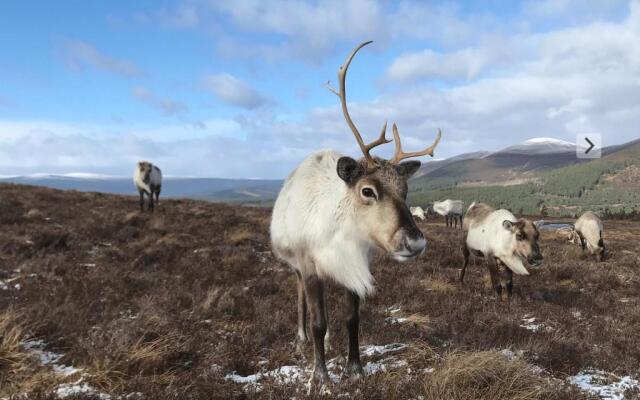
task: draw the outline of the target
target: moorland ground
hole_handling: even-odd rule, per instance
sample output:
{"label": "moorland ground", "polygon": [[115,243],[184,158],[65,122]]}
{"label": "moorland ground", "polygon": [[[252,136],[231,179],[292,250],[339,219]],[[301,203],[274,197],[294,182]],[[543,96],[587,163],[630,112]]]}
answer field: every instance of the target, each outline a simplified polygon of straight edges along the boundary
{"label": "moorland ground", "polygon": [[[241,384],[225,378],[231,372],[243,377],[287,365],[309,367],[313,352],[309,345],[301,355],[294,345],[296,317],[295,276],[270,254],[268,229],[271,210],[185,200],[163,200],[154,214],[139,212],[136,197],[65,191],[14,185],[0,185],[0,398],[27,394],[27,398],[52,398],[62,384],[76,382],[96,390],[69,398],[95,398],[102,392],[116,398],[175,399],[246,398],[301,398],[308,393],[304,383],[266,376],[256,385]],[[359,383],[341,382],[331,388],[331,396],[348,395],[354,398],[491,399],[581,399],[589,396],[568,383],[566,378],[590,367],[623,375],[640,376],[640,221],[604,221],[610,258],[599,264],[553,231],[543,231],[540,243],[546,262],[529,277],[516,277],[513,299],[498,301],[489,286],[484,265],[480,260],[468,268],[464,286],[458,283],[462,231],[446,228],[441,218],[419,223],[430,243],[426,254],[402,265],[380,255],[372,265],[377,291],[362,304],[360,341],[366,351],[362,358],[371,373]],[[335,359],[337,373],[347,346],[342,291],[330,284],[329,296],[330,358]],[[23,343],[40,339],[47,350],[63,356],[57,363],[82,369],[67,375],[41,362]],[[384,355],[373,346],[405,344]],[[320,391],[312,390],[310,397],[323,397]],[[627,392],[627,398],[640,396],[637,392]]]}

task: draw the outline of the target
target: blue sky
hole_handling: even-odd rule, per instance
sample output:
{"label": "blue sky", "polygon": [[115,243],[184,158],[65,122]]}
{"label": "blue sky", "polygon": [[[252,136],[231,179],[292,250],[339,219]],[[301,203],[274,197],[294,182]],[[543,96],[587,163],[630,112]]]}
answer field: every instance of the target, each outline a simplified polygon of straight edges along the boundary
{"label": "blue sky", "polygon": [[[640,137],[635,128],[640,122],[640,6],[637,2],[609,0],[500,1],[470,2],[339,0],[296,2],[246,0],[228,1],[189,0],[118,2],[78,1],[43,2],[5,1],[0,6],[0,176],[10,174],[89,172],[127,176],[138,158],[150,159],[162,167],[166,175],[281,178],[313,150],[330,147],[356,157],[358,149],[339,111],[338,99],[322,86],[329,79],[335,81],[337,68],[351,48],[363,40],[375,41],[360,52],[351,67],[347,84],[351,114],[365,137],[376,136],[385,119],[398,123],[405,148],[420,148],[429,144],[439,127],[445,135],[435,157],[442,158],[474,150],[494,150],[533,137],[547,136],[573,141],[577,133],[602,133],[605,145],[619,143]],[[388,156],[393,145],[379,150],[379,154]]]}

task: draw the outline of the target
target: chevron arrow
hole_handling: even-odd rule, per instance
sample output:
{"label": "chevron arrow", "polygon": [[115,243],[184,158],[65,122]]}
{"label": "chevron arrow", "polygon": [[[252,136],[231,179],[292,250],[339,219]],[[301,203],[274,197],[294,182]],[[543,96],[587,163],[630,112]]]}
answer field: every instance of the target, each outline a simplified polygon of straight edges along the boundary
{"label": "chevron arrow", "polygon": [[587,154],[593,149],[595,145],[586,137],[585,138],[586,142],[588,142],[590,146],[585,152],[585,154]]}

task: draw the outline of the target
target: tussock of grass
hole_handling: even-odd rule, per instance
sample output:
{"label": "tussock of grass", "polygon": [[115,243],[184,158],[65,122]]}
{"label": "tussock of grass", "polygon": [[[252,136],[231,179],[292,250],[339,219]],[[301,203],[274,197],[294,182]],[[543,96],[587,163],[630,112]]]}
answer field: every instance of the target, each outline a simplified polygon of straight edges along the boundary
{"label": "tussock of grass", "polygon": [[14,368],[27,357],[21,345],[24,333],[21,325],[17,322],[16,317],[12,312],[5,312],[0,315],[0,383],[4,380],[5,375],[9,373]]}
{"label": "tussock of grass", "polygon": [[503,400],[521,400],[550,399],[558,394],[545,378],[534,372],[526,362],[518,359],[511,360],[501,353],[493,351],[451,353],[440,363],[432,373],[427,375],[424,386],[427,399],[439,399],[462,400],[472,399]]}

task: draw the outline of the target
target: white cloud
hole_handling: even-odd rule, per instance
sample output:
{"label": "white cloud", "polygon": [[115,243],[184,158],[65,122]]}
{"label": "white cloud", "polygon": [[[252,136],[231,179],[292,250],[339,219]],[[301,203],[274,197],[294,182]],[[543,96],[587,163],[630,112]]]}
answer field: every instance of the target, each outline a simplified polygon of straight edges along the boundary
{"label": "white cloud", "polygon": [[389,68],[387,73],[390,79],[399,80],[412,80],[418,78],[428,78],[432,77],[451,78],[463,78],[469,80],[476,77],[489,61],[486,54],[478,49],[468,48],[447,54],[437,53],[427,48],[421,52],[404,54],[394,60]]}
{"label": "white cloud", "polygon": [[68,67],[72,69],[81,69],[87,66],[91,66],[95,68],[129,78],[143,75],[143,71],[129,61],[112,57],[101,52],[91,44],[78,40],[70,40],[65,43],[63,54],[64,59]]}
{"label": "white cloud", "polygon": [[532,17],[545,18],[555,17],[555,18],[571,16],[588,17],[592,18],[598,16],[602,17],[606,13],[626,2],[625,0],[530,0],[524,2],[523,7],[525,14]]}
{"label": "white cloud", "polygon": [[217,74],[211,74],[204,77],[203,82],[204,88],[211,93],[221,101],[229,104],[251,110],[262,106],[267,103],[267,99],[245,82],[227,73],[221,73]]}
{"label": "white cloud", "polygon": [[154,93],[150,90],[143,86],[136,86],[133,90],[133,95],[137,98],[153,107],[162,111],[168,114],[175,114],[183,112],[187,110],[187,106],[183,103],[173,100],[159,97]]}

